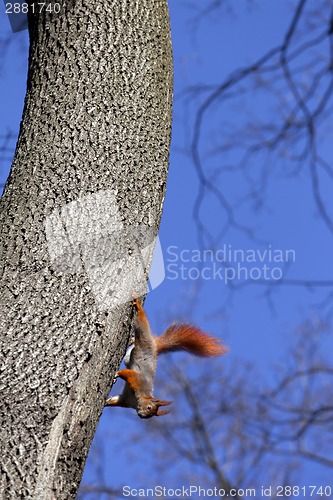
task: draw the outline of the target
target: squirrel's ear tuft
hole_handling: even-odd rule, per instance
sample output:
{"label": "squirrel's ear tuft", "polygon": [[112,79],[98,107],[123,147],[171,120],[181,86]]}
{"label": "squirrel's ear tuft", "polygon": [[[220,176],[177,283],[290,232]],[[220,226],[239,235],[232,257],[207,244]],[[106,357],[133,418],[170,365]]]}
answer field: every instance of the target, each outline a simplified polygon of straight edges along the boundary
{"label": "squirrel's ear tuft", "polygon": [[158,417],[162,417],[162,415],[166,415],[172,411],[170,410],[157,410],[156,416]]}
{"label": "squirrel's ear tuft", "polygon": [[170,413],[171,410],[161,410],[159,407],[163,406],[167,406],[173,403],[171,402],[173,401],[155,400],[156,404],[157,404],[158,408],[156,414],[156,416],[162,416],[167,414]]}
{"label": "squirrel's ear tuft", "polygon": [[159,406],[165,406],[169,405],[173,403],[172,401],[167,401],[156,399],[154,399],[154,402]]}
{"label": "squirrel's ear tuft", "polygon": [[157,416],[162,416],[170,413],[172,411],[170,410],[162,410],[158,409],[156,415]]}

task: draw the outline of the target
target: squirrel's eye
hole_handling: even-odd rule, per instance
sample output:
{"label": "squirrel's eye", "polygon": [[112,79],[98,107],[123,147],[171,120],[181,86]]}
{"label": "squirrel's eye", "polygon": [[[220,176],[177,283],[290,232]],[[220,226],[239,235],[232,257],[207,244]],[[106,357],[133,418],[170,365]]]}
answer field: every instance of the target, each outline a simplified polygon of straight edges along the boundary
{"label": "squirrel's eye", "polygon": [[147,405],[147,410],[151,410],[152,409],[152,405]]}

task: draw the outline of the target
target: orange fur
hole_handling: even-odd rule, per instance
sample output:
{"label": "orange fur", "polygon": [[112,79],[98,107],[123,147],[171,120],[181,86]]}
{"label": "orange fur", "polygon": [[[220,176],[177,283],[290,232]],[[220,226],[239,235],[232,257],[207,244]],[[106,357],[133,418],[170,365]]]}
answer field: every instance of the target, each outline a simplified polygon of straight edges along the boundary
{"label": "orange fur", "polygon": [[117,376],[118,374],[118,377],[126,381],[134,392],[139,392],[140,388],[140,379],[139,374],[134,370],[128,369],[124,369],[119,371],[118,370]]}
{"label": "orange fur", "polygon": [[174,324],[167,328],[161,337],[156,337],[156,345],[158,354],[174,351],[184,350],[192,354],[203,357],[209,357],[218,356],[226,353],[228,348],[220,343],[220,340],[205,333],[199,328],[190,324]]}
{"label": "orange fur", "polygon": [[137,297],[136,299],[135,297],[134,301],[137,311],[137,317],[140,323],[145,326],[149,328],[149,323],[146,315]]}

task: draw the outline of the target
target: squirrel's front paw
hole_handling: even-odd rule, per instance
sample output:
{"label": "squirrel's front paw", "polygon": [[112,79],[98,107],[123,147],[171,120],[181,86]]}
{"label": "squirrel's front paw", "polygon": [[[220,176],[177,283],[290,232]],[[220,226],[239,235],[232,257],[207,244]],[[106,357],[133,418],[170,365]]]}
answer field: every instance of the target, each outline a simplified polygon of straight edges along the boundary
{"label": "squirrel's front paw", "polygon": [[114,396],[107,399],[105,403],[105,406],[117,406],[119,401],[120,397],[119,395],[115,396]]}

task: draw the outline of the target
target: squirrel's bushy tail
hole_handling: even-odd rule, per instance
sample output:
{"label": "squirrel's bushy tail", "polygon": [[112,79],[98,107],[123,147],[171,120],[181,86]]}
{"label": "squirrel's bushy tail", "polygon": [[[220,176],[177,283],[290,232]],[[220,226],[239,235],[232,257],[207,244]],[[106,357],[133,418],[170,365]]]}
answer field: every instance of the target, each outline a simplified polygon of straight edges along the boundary
{"label": "squirrel's bushy tail", "polygon": [[183,350],[195,355],[203,357],[211,357],[221,355],[227,352],[228,348],[221,344],[220,340],[205,333],[199,328],[190,324],[174,324],[167,328],[167,330],[159,337],[155,337],[155,340],[158,354],[174,351],[178,351]]}

